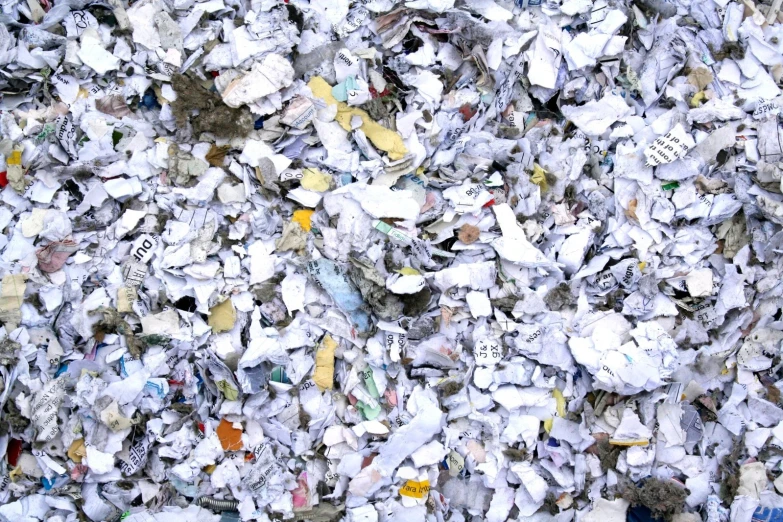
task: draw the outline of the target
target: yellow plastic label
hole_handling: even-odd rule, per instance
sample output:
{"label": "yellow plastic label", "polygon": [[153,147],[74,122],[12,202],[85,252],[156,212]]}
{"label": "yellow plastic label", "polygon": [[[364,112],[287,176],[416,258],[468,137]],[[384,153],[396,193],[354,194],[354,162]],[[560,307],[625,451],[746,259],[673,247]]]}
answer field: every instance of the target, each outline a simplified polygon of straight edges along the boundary
{"label": "yellow plastic label", "polygon": [[420,499],[424,498],[429,493],[430,485],[428,480],[419,482],[409,480],[404,486],[400,488],[400,495]]}

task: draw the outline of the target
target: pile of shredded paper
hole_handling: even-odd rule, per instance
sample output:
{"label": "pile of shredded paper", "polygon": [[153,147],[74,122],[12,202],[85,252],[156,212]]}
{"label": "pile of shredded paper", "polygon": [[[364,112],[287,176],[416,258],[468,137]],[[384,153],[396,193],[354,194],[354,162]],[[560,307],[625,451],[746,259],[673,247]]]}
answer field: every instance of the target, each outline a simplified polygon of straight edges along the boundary
{"label": "pile of shredded paper", "polygon": [[284,520],[334,522],[778,522],[783,520],[783,319],[783,135],[783,17],[778,0],[140,0],[2,0],[0,15],[0,522],[223,522]]}

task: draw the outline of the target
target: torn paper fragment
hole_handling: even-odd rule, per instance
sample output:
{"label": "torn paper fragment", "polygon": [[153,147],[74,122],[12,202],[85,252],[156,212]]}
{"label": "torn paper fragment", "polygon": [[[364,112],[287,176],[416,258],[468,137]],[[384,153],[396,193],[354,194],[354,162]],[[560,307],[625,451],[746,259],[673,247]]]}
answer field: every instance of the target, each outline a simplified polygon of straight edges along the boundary
{"label": "torn paper fragment", "polygon": [[31,419],[36,430],[36,441],[49,442],[56,436],[60,429],[58,424],[59,420],[58,412],[65,396],[66,382],[64,378],[59,378],[49,381],[45,387],[36,394],[31,406]]}
{"label": "torn paper fragment", "polygon": [[648,166],[654,166],[666,163],[670,163],[685,155],[695,144],[693,139],[684,129],[682,124],[678,124],[669,132],[663,136],[657,138],[644,152]]}
{"label": "torn paper fragment", "polygon": [[26,274],[9,274],[4,276],[0,285],[1,294],[0,295],[0,319],[3,323],[8,325],[6,329],[11,330],[21,321],[21,306],[24,300],[24,295],[27,287],[26,282],[27,278]]}
{"label": "torn paper fragment", "polygon": [[276,54],[269,54],[262,62],[254,65],[250,72],[234,80],[226,86],[222,93],[223,101],[230,107],[239,107],[243,105],[253,103],[291,84],[293,80],[294,71],[289,61]]}
{"label": "torn paper fragment", "polygon": [[600,136],[619,120],[631,115],[633,111],[623,98],[612,93],[608,93],[599,100],[591,101],[581,106],[563,105],[562,110],[563,114],[588,136]]}

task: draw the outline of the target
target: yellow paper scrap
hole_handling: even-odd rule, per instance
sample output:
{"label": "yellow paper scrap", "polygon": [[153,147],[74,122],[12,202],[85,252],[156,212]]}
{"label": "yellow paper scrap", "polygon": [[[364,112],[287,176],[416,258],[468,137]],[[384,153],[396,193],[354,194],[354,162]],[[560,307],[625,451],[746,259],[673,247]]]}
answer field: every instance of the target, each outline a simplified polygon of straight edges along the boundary
{"label": "yellow paper scrap", "polygon": [[233,387],[228,381],[224,380],[220,380],[215,383],[216,387],[222,392],[226,399],[230,401],[234,401],[238,399],[238,390]]}
{"label": "yellow paper scrap", "polygon": [[690,106],[694,108],[698,108],[704,100],[705,102],[706,100],[706,93],[703,91],[699,91],[691,98],[690,102]]}
{"label": "yellow paper scrap", "polygon": [[533,173],[530,178],[533,183],[539,186],[542,192],[546,192],[548,189],[548,185],[546,177],[546,172],[541,166],[534,162]]}
{"label": "yellow paper scrap", "polygon": [[430,487],[429,480],[421,481],[416,481],[408,480],[405,485],[401,487],[399,491],[401,495],[413,498],[422,499],[428,494]]}
{"label": "yellow paper scrap", "polygon": [[35,0],[27,0],[27,5],[31,14],[31,18],[36,24],[40,22],[46,14],[40,3]]}
{"label": "yellow paper scrap", "polygon": [[19,150],[13,150],[7,161],[6,160],[7,165],[21,165],[22,161],[22,152]]}
{"label": "yellow paper scrap", "polygon": [[10,471],[8,475],[11,481],[14,483],[18,476],[19,477],[23,475],[23,473],[21,465],[15,468],[11,471]]}
{"label": "yellow paper scrap", "polygon": [[48,209],[34,208],[31,214],[22,221],[22,235],[27,238],[33,237],[40,233],[44,228],[44,219],[48,211]]}
{"label": "yellow paper scrap", "polygon": [[302,177],[300,181],[302,188],[317,192],[324,192],[329,190],[332,178],[331,176],[316,169],[307,168],[302,171]]}
{"label": "yellow paper scrap", "polygon": [[13,150],[6,161],[7,165],[6,174],[9,185],[18,193],[22,193],[26,190],[25,182],[24,169],[22,166],[22,150]]}
{"label": "yellow paper scrap", "polygon": [[133,424],[132,420],[122,415],[119,411],[118,403],[114,400],[109,406],[102,410],[100,415],[101,421],[113,431],[115,432],[124,430],[128,428]]}
{"label": "yellow paper scrap", "polygon": [[0,320],[5,325],[8,332],[14,330],[21,320],[21,307],[26,289],[26,274],[9,274],[2,279],[0,299]]}
{"label": "yellow paper scrap", "polygon": [[314,212],[313,210],[305,209],[301,210],[298,210],[293,213],[292,221],[299,224],[302,228],[304,230],[308,232],[311,230],[311,218]]}
{"label": "yellow paper scrap", "polygon": [[84,439],[75,439],[71,444],[67,452],[68,457],[75,463],[80,464],[82,460],[86,455],[86,448],[84,443]]}
{"label": "yellow paper scrap", "polygon": [[556,401],[557,409],[557,413],[559,417],[564,418],[566,417],[566,402],[561,390],[555,388],[552,393]]}
{"label": "yellow paper scrap", "polygon": [[208,320],[209,325],[215,333],[225,332],[232,329],[236,320],[236,311],[230,298],[210,308],[210,314]]}
{"label": "yellow paper scrap", "polygon": [[409,267],[404,267],[396,271],[402,275],[420,275],[420,272],[413,268]]}
{"label": "yellow paper scrap", "polygon": [[[561,390],[555,388],[552,393],[553,397],[556,401],[556,408],[558,417],[565,418],[566,414],[566,402]],[[553,426],[553,417],[548,419],[544,420],[544,427],[547,432],[550,432]]]}
{"label": "yellow paper scrap", "polygon": [[118,289],[117,296],[118,303],[117,310],[120,313],[129,313],[133,311],[132,304],[137,300],[137,293],[135,288],[123,286]]}
{"label": "yellow paper scrap", "polygon": [[330,105],[337,105],[337,113],[335,120],[347,131],[352,130],[351,121],[354,116],[358,116],[362,121],[361,129],[374,146],[388,153],[390,159],[395,160],[402,159],[408,152],[401,137],[398,133],[384,127],[373,120],[365,111],[349,106],[343,102],[338,102],[331,94],[332,87],[323,78],[316,76],[309,81],[308,86],[316,97],[320,98]]}
{"label": "yellow paper scrap", "polygon": [[318,387],[320,391],[333,388],[334,374],[334,365],[335,351],[338,345],[336,341],[331,336],[327,334],[324,338],[319,349],[316,351],[316,368],[313,380]]}
{"label": "yellow paper scrap", "polygon": [[18,194],[23,194],[26,189],[24,170],[20,165],[8,165],[6,175],[9,184]]}

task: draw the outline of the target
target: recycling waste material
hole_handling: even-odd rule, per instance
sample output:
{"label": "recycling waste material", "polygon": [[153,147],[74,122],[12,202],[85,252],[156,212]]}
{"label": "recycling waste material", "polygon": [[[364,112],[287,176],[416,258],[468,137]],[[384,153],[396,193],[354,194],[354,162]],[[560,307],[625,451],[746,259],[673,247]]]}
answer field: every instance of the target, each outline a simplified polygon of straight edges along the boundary
{"label": "recycling waste material", "polygon": [[780,522],[783,518],[783,135],[783,17],[779,0],[4,0],[0,10],[0,522],[342,521],[349,522]]}

